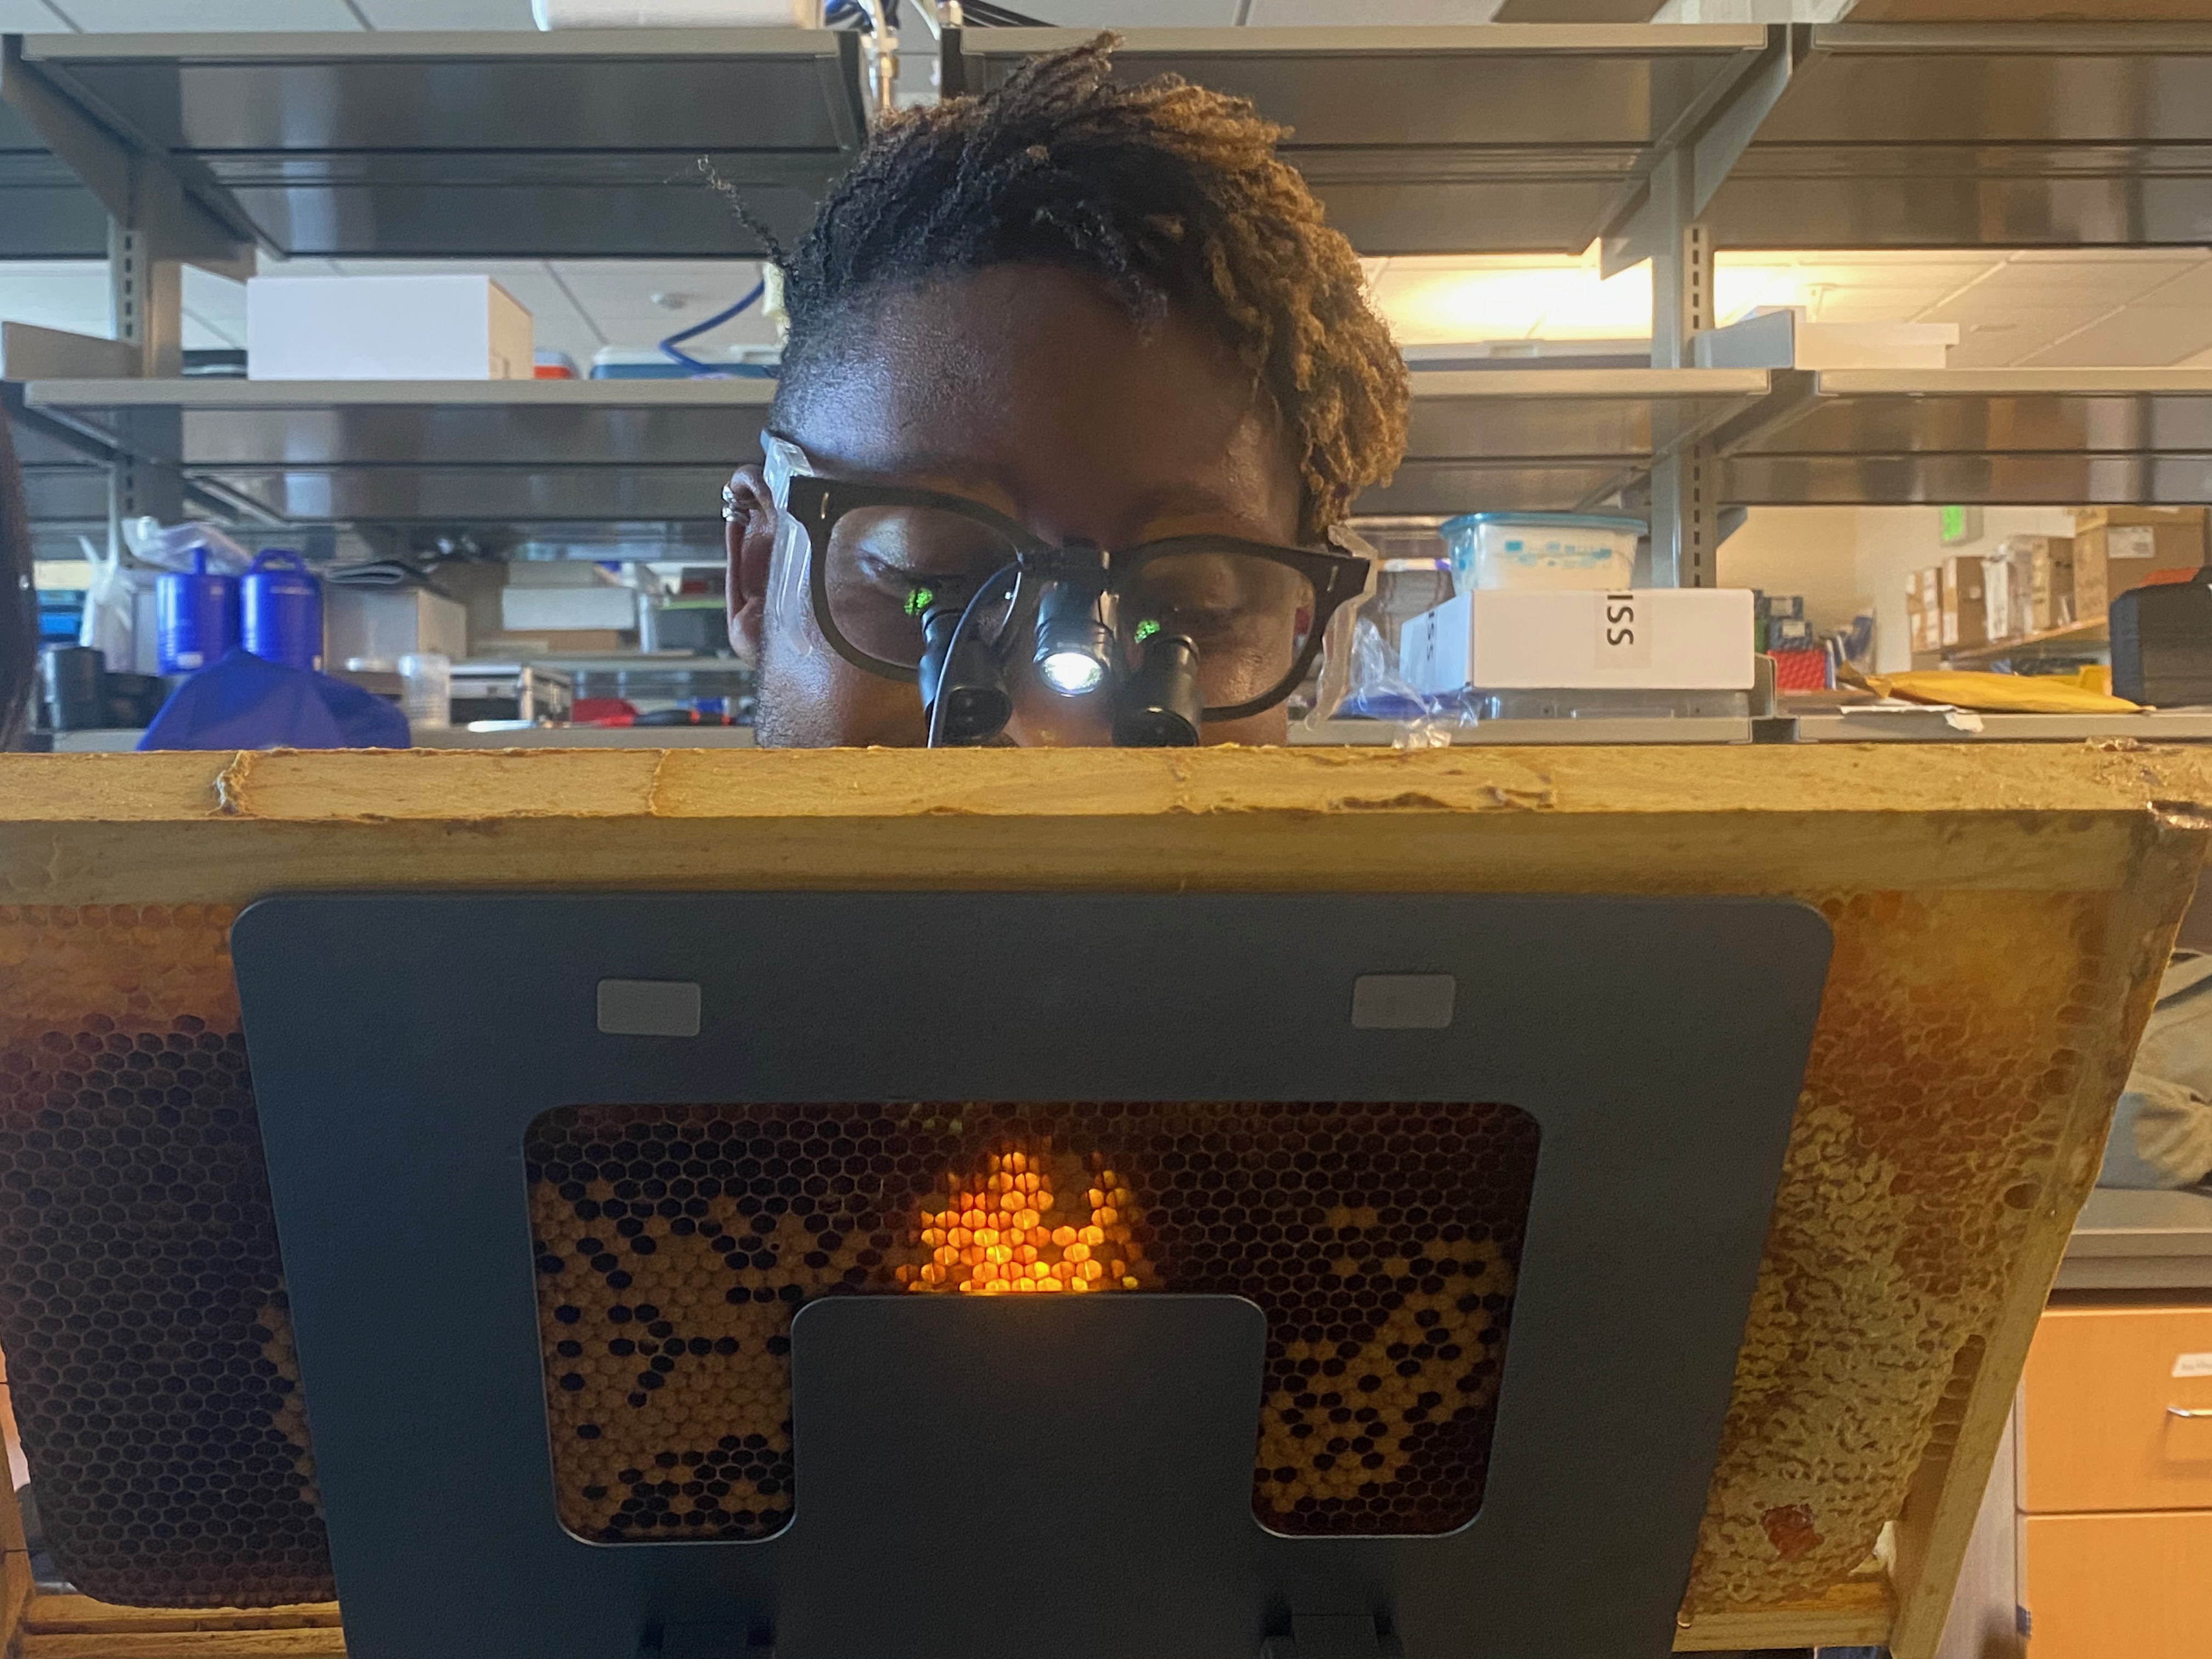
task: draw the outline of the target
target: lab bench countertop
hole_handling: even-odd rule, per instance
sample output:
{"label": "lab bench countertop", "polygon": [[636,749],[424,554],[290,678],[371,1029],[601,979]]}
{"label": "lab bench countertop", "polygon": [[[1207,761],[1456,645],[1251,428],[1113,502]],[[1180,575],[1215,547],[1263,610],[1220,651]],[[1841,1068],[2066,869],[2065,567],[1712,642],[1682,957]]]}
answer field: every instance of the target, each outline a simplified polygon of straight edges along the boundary
{"label": "lab bench countertop", "polygon": [[2099,1188],[2093,1192],[2080,1214],[2056,1283],[2057,1291],[2197,1289],[2212,1291],[2212,1186],[2162,1191]]}

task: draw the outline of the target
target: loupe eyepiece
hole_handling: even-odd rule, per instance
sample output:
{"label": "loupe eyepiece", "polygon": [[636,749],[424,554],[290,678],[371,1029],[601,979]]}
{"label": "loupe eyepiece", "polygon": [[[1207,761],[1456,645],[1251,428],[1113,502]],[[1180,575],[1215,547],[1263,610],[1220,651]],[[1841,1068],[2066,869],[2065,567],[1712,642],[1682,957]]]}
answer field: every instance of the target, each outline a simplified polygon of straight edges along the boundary
{"label": "loupe eyepiece", "polygon": [[989,648],[970,633],[954,648],[963,607],[952,602],[931,605],[922,617],[923,652],[918,668],[919,689],[935,744],[969,747],[990,741],[1004,730],[1013,711],[1000,665]]}
{"label": "loupe eyepiece", "polygon": [[1072,697],[1088,695],[1109,683],[1114,663],[1115,640],[1110,620],[1111,600],[1106,590],[1106,557],[1100,550],[1079,546],[1062,550],[1041,589],[1036,623],[1034,664],[1040,678],[1054,694]]}
{"label": "loupe eyepiece", "polygon": [[1116,746],[1145,747],[1194,746],[1199,743],[1203,702],[1197,678],[1198,651],[1191,639],[1182,635],[1157,631],[1144,641],[1142,663],[1125,684],[1118,698],[1112,734]]}

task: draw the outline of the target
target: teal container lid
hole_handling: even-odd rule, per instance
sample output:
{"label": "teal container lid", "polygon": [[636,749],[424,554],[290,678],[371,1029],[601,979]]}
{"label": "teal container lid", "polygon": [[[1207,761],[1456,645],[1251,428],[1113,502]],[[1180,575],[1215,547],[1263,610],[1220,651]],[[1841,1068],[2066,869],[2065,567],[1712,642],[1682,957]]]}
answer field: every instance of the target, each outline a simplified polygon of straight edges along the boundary
{"label": "teal container lid", "polygon": [[1439,532],[1447,536],[1489,523],[1510,523],[1568,528],[1600,529],[1632,532],[1639,535],[1648,532],[1645,520],[1624,516],[1545,512],[1485,512],[1456,516],[1443,522]]}

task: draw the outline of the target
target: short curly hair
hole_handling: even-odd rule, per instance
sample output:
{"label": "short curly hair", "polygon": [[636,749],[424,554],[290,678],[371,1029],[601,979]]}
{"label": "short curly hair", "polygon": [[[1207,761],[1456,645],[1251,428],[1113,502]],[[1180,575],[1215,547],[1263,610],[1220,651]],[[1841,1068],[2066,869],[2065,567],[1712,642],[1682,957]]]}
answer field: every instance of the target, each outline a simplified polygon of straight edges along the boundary
{"label": "short curly hair", "polygon": [[1392,475],[1404,450],[1410,392],[1407,369],[1382,319],[1370,303],[1358,260],[1298,173],[1276,154],[1285,130],[1261,118],[1249,102],[1164,76],[1135,85],[1117,84],[1109,74],[1113,35],[1028,61],[994,89],[902,112],[882,124],[787,258],[768,239],[783,279],[789,330],[782,374],[795,387],[866,290],[1010,263],[1043,263],[1097,275],[1140,322],[1177,307],[1217,336],[1270,392],[1291,441],[1302,481],[1302,533],[1316,538],[1346,517],[1357,492]]}

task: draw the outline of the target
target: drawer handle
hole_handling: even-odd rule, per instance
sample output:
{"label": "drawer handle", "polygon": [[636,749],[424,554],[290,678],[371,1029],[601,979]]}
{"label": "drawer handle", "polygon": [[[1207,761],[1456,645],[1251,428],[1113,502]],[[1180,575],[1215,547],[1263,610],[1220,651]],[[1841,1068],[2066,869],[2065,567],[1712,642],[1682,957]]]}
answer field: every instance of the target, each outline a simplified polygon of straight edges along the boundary
{"label": "drawer handle", "polygon": [[2170,1417],[2184,1419],[2212,1419],[2212,1408],[2186,1408],[2170,1405],[2166,1411]]}

